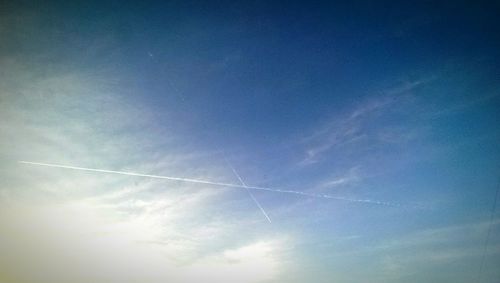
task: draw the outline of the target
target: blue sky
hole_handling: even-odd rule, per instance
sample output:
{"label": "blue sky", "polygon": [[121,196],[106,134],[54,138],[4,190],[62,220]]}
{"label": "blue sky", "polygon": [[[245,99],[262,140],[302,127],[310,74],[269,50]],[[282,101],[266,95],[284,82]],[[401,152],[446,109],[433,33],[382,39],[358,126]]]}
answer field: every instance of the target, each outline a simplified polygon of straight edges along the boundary
{"label": "blue sky", "polygon": [[[500,217],[491,209],[499,182],[500,147],[499,114],[499,26],[495,3],[416,2],[412,3],[355,1],[351,4],[257,1],[244,3],[219,1],[208,3],[177,1],[137,3],[127,1],[2,3],[0,23],[0,229],[0,282],[475,282],[495,282],[500,276]],[[183,178],[222,183],[240,184],[233,167],[246,185],[297,192],[304,195],[169,180],[23,164],[19,160]],[[268,221],[257,205],[261,205],[272,222]],[[304,196],[329,195],[334,198]]]}

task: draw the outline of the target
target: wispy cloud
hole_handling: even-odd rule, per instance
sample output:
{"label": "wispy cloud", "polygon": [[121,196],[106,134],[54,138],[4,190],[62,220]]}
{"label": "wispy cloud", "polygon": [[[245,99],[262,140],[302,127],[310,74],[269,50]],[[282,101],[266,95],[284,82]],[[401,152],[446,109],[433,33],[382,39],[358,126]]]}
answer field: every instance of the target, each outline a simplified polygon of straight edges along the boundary
{"label": "wispy cloud", "polygon": [[321,188],[325,188],[329,189],[334,188],[347,186],[355,184],[359,182],[362,178],[360,174],[360,170],[359,166],[357,166],[349,169],[345,174],[338,176],[338,175],[323,182],[320,186]]}
{"label": "wispy cloud", "polygon": [[[0,66],[11,65],[8,82],[0,84],[1,99],[0,106],[2,120],[7,121],[0,126],[0,134],[11,138],[0,140],[0,150],[2,174],[0,190],[0,250],[0,280],[31,282],[125,282],[136,281],[159,282],[193,282],[193,278],[221,282],[255,282],[275,278],[282,265],[279,249],[285,236],[276,238],[263,231],[248,230],[248,223],[253,223],[254,207],[236,207],[234,201],[239,195],[223,194],[224,189],[210,189],[207,184],[195,185],[177,181],[167,183],[147,179],[133,178],[129,175],[93,174],[81,171],[40,170],[33,168],[29,174],[18,166],[6,166],[16,160],[31,158],[68,164],[89,164],[96,167],[127,169],[134,168],[146,172],[169,172],[178,176],[192,176],[200,180],[228,180],[231,176],[223,166],[218,166],[212,152],[190,146],[180,131],[164,126],[157,120],[168,121],[168,110],[157,113],[136,102],[128,100],[120,94],[124,89],[105,83],[106,79],[71,70],[62,74],[26,69],[14,62],[0,62]],[[241,281],[235,278],[238,273],[247,274]],[[150,138],[161,134],[162,139]]]}
{"label": "wispy cloud", "polygon": [[333,149],[341,148],[346,145],[355,144],[374,135],[374,131],[376,132],[385,128],[376,125],[374,121],[394,112],[393,109],[399,107],[403,97],[409,95],[414,89],[434,80],[432,79],[424,79],[406,83],[384,91],[379,96],[360,103],[350,111],[340,116],[333,117],[322,126],[312,131],[312,133],[301,138],[301,142],[305,147],[305,157],[298,163],[302,165],[314,164],[318,162]]}

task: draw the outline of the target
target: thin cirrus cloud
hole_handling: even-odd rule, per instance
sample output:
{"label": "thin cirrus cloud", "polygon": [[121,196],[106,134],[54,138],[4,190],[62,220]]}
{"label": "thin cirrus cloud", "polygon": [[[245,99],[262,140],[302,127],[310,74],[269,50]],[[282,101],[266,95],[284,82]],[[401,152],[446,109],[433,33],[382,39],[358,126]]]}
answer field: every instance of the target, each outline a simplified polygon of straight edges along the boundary
{"label": "thin cirrus cloud", "polygon": [[371,140],[388,128],[387,126],[377,125],[376,121],[386,118],[390,115],[402,111],[401,107],[406,107],[408,98],[414,90],[436,79],[433,77],[428,79],[423,79],[405,83],[399,86],[394,87],[384,91],[382,95],[360,103],[352,110],[343,115],[333,117],[321,127],[312,131],[312,133],[301,138],[301,142],[304,147],[305,157],[298,163],[301,165],[307,165],[314,164],[321,161],[332,150],[346,146],[353,145],[359,146],[359,142],[367,139]]}
{"label": "thin cirrus cloud", "polygon": [[346,172],[340,176],[338,175],[333,178],[329,178],[325,181],[321,183],[320,187],[330,189],[335,188],[344,187],[357,184],[358,183],[362,180],[361,171],[359,166],[356,166],[351,168]]}

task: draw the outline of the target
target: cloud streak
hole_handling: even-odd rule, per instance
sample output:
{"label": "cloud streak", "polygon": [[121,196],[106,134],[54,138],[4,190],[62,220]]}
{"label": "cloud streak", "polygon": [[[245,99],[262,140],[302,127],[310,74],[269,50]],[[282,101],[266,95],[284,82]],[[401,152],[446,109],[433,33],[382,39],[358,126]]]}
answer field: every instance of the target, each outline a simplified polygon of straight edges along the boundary
{"label": "cloud streak", "polygon": [[371,204],[388,206],[401,207],[402,205],[398,203],[387,202],[365,199],[356,199],[339,197],[323,194],[318,194],[300,191],[286,190],[263,187],[251,186],[209,181],[203,180],[167,176],[146,174],[112,170],[90,168],[73,166],[54,164],[37,162],[27,161],[18,161],[18,163],[32,165],[68,169],[84,171],[95,172],[124,175],[169,180],[212,185],[236,188],[267,191],[279,193],[293,194],[303,196],[339,200],[351,202]]}
{"label": "cloud streak", "polygon": [[[269,223],[273,223],[272,222],[270,218],[264,209],[259,202],[248,188],[246,188],[247,191],[250,196],[254,202],[258,207]],[[243,186],[247,187],[247,186],[231,163],[226,159],[226,161],[229,166],[235,175]]]}
{"label": "cloud streak", "polygon": [[373,139],[385,126],[378,126],[388,123],[378,123],[382,120],[395,112],[389,108],[397,108],[401,107],[414,90],[434,80],[434,76],[423,79],[405,83],[387,90],[383,91],[381,95],[358,104],[356,107],[349,112],[342,115],[334,116],[331,120],[301,139],[302,143],[306,146],[304,159],[299,164],[304,165],[308,165],[316,163],[325,158],[328,153],[336,148],[365,140]]}

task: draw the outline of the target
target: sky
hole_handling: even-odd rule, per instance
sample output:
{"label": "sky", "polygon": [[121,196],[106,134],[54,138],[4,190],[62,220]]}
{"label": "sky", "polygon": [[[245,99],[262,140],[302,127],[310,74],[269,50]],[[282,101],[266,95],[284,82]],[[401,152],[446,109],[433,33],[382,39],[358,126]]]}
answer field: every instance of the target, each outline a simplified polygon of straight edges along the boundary
{"label": "sky", "polygon": [[500,184],[500,24],[497,13],[499,5],[492,1],[351,1],[347,2],[269,1],[6,1],[0,5],[0,245],[0,283],[227,282],[338,282],[455,282],[497,283],[500,277],[500,211],[494,207]]}

